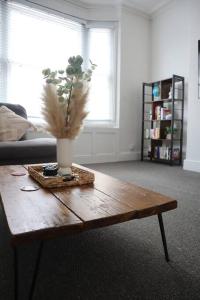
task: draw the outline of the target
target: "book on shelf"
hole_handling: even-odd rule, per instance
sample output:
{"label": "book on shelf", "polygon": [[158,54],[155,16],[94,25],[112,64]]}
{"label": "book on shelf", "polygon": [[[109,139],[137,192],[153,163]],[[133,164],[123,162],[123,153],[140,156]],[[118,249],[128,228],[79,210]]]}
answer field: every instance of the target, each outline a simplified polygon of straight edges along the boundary
{"label": "book on shelf", "polygon": [[184,109],[184,78],[178,75],[174,75],[169,78],[163,79],[155,82],[143,83],[143,105],[142,136],[142,147],[141,160],[146,160],[174,165],[180,165],[182,161],[183,126],[184,120],[183,121]]}
{"label": "book on shelf", "polygon": [[[182,99],[183,95],[183,91],[181,86],[181,82],[180,84],[178,83],[175,84],[174,95],[174,99]],[[169,91],[168,99],[172,99],[172,94],[173,90],[172,92],[172,87],[170,87],[170,93]]]}
{"label": "book on shelf", "polygon": [[158,106],[155,107],[155,120],[171,120],[172,118],[172,113],[170,108],[163,107],[158,105]]}
{"label": "book on shelf", "polygon": [[161,111],[160,116],[161,114],[161,120],[171,120],[172,118],[172,116],[171,109],[168,109],[164,107],[161,107]]}
{"label": "book on shelf", "polygon": [[[153,158],[157,159],[170,160],[171,156],[171,148],[167,146],[156,146],[154,147],[154,151],[153,155],[154,154]],[[178,147],[173,149],[172,158],[174,160],[179,160],[180,156],[180,147],[179,149]]]}
{"label": "book on shelf", "polygon": [[145,86],[145,95],[148,95],[152,97],[152,86]]}
{"label": "book on shelf", "polygon": [[155,107],[155,118],[156,120],[160,120],[161,118],[161,105],[160,107],[159,105]]}
{"label": "book on shelf", "polygon": [[151,133],[150,134],[150,129],[149,128],[145,128],[144,131],[144,135],[145,139],[150,139]]}
{"label": "book on shelf", "polygon": [[177,146],[177,148],[174,148],[173,151],[173,159],[175,160],[179,160],[180,158],[180,150]]}
{"label": "book on shelf", "polygon": [[150,135],[151,139],[159,139],[160,137],[160,128],[152,128],[154,129],[150,129]]}
{"label": "book on shelf", "polygon": [[150,111],[146,111],[144,116],[145,120],[152,120],[152,112]]}
{"label": "book on shelf", "polygon": [[150,158],[151,158],[152,154],[151,156],[151,147],[149,144],[149,146],[144,148],[144,155]]}

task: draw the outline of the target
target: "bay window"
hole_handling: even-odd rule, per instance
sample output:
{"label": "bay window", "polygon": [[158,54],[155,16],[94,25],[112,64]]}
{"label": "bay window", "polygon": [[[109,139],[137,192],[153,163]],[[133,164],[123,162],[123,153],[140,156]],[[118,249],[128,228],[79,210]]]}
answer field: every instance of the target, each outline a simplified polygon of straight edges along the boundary
{"label": "bay window", "polygon": [[114,122],[115,120],[115,66],[115,45],[114,41],[115,31],[115,27],[99,22],[94,24],[91,22],[70,20],[58,15],[51,14],[34,8],[34,9],[15,2],[7,1],[2,1],[0,13],[0,72],[0,102],[8,102],[22,104],[26,109],[29,117],[36,118],[41,117],[40,109],[41,105],[41,95],[44,82],[42,76],[42,70],[46,68],[57,69],[63,69],[67,64],[67,60],[70,56],[81,54],[88,63],[90,58],[93,63],[98,65],[93,75],[88,105],[89,114],[88,117],[88,122]]}

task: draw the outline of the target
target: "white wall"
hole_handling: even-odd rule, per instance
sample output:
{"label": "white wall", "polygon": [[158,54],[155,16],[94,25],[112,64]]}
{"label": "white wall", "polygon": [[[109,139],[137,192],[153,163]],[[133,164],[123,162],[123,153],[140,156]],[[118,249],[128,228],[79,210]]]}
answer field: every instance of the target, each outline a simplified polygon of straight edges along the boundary
{"label": "white wall", "polygon": [[185,77],[185,98],[184,131],[184,141],[186,152],[186,158],[184,162],[184,168],[188,170],[200,171],[200,135],[199,131],[200,121],[200,101],[197,94],[198,66],[197,45],[200,38],[200,18],[199,14],[200,10],[200,0],[174,0],[168,5],[152,17],[152,81],[169,77],[173,74],[181,75]]}
{"label": "white wall", "polygon": [[141,115],[142,90],[141,85],[142,81],[158,80],[170,77],[174,74],[185,76],[185,89],[184,140],[186,155],[186,159],[184,163],[184,168],[189,170],[200,171],[200,135],[199,131],[200,123],[200,100],[198,100],[197,89],[198,64],[197,57],[197,42],[200,37],[200,0],[174,0],[156,13],[150,22],[148,18],[131,9],[124,7],[120,8],[116,6],[100,7],[91,6],[90,8],[83,7],[78,7],[61,0],[57,1],[47,0],[38,1],[38,2],[77,16],[85,18],[103,20],[118,20],[120,25],[119,46],[119,128],[85,128],[83,132],[76,142],[75,153],[77,162],[102,162],[135,159],[139,158],[140,147]]}
{"label": "white wall", "polygon": [[184,169],[191,170],[200,172],[200,129],[199,131],[200,125],[200,99],[198,99],[198,91],[197,87],[198,81],[198,57],[197,53],[198,45],[198,40],[200,40],[200,0],[190,0],[189,3],[190,4],[189,8],[190,24],[189,28],[190,34],[190,38],[189,42],[190,46],[189,72],[189,88],[188,99],[189,97],[188,106],[188,122],[187,137],[188,135],[187,142],[187,154],[186,159],[184,163]]}
{"label": "white wall", "polygon": [[175,0],[168,5],[162,10],[153,16],[152,21],[152,80],[154,81],[170,77],[174,74],[181,75],[186,77],[186,82],[188,81],[189,63],[189,41],[188,43],[189,35],[189,29],[188,6],[188,0]]}
{"label": "white wall", "polygon": [[121,88],[120,97],[120,123],[119,140],[120,144],[119,149],[120,154],[118,160],[122,160],[126,157],[130,159],[136,159],[140,158],[140,151],[142,116],[142,82],[149,81],[150,77],[149,78],[150,46],[150,20],[139,15],[134,15],[128,8],[123,8],[121,16],[121,49],[120,90]]}
{"label": "white wall", "polygon": [[[150,37],[149,32],[150,28],[149,23],[149,19],[132,10],[124,7],[120,9],[111,11],[108,17],[108,10],[106,7],[106,15],[107,19],[114,19],[116,17],[119,21],[119,43],[118,70],[119,74],[118,83],[119,84],[118,95],[119,107],[118,105],[119,121],[118,128],[109,129],[101,128],[85,129],[82,134],[77,140],[76,155],[76,161],[81,163],[104,162],[130,160],[138,159],[140,156],[140,144],[142,101],[142,82],[149,79],[150,72],[149,65],[149,52],[150,48],[149,39]],[[98,19],[100,19],[100,13],[98,13]],[[105,14],[103,14],[105,19]],[[90,16],[91,18],[91,9]]]}
{"label": "white wall", "polygon": [[[139,14],[131,9],[124,7],[119,11],[114,11],[119,21],[119,41],[118,70],[119,74],[118,79],[118,99],[119,103],[118,107],[119,119],[119,123],[117,128],[85,128],[81,136],[76,141],[76,161],[81,163],[104,162],[131,160],[136,160],[140,158],[141,128],[142,98],[142,81],[148,81],[150,77],[149,58],[149,54],[150,46],[149,42],[150,36],[150,22],[148,18]],[[114,19],[113,15],[108,18]]]}
{"label": "white wall", "polygon": [[150,47],[149,40],[150,36],[149,32],[150,28],[149,24],[149,19],[136,11],[125,7],[109,6],[104,7],[102,6],[97,7],[91,6],[89,9],[85,7],[79,7],[65,4],[68,2],[61,0],[57,1],[47,0],[34,0],[47,6],[75,15],[77,13],[78,17],[88,18],[94,20],[118,20],[119,26],[118,70],[119,74],[118,79],[119,86],[118,91],[118,110],[119,120],[117,128],[105,128],[101,127],[85,128],[81,134],[75,142],[75,161],[79,163],[85,163],[106,162],[137,159],[140,157],[140,146],[142,99],[142,82],[150,79],[149,59]]}
{"label": "white wall", "polygon": [[175,0],[166,6],[154,15],[152,19],[152,63],[151,67],[152,73],[152,81],[156,81],[162,79],[172,77],[173,74],[179,75],[185,77],[185,97],[184,120],[184,126],[183,155],[185,158],[187,135],[187,125],[188,88],[189,66],[189,25],[188,4],[188,0]]}

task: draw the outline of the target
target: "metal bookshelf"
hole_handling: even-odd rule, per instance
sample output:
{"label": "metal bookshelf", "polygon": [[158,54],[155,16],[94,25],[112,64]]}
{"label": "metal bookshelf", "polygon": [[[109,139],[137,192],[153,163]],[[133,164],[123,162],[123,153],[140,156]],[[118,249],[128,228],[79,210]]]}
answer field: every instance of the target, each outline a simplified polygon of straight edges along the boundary
{"label": "metal bookshelf", "polygon": [[183,128],[184,102],[184,77],[176,75],[174,75],[170,78],[152,83],[143,83],[143,108],[142,131],[141,156],[141,161],[147,161],[163,163],[174,165],[181,165],[182,163]]}

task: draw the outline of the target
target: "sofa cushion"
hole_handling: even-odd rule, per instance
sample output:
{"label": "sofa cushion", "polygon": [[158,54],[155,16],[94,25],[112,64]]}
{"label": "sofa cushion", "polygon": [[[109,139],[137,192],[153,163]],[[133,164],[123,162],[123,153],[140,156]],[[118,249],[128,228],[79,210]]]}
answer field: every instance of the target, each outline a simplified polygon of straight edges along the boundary
{"label": "sofa cushion", "polygon": [[31,122],[30,122],[26,119],[18,115],[7,107],[5,106],[1,106],[0,109],[0,141],[16,141],[21,139],[22,137],[26,132],[28,128],[34,127]]}
{"label": "sofa cushion", "polygon": [[0,102],[0,107],[2,106],[6,106],[6,107],[14,112],[18,115],[26,119],[27,119],[27,114],[25,108],[18,104],[4,103]]}
{"label": "sofa cushion", "polygon": [[56,161],[56,140],[53,138],[38,138],[36,139],[19,141],[5,142],[1,142],[0,145],[0,163],[1,165],[8,164],[16,164],[45,162]]}

